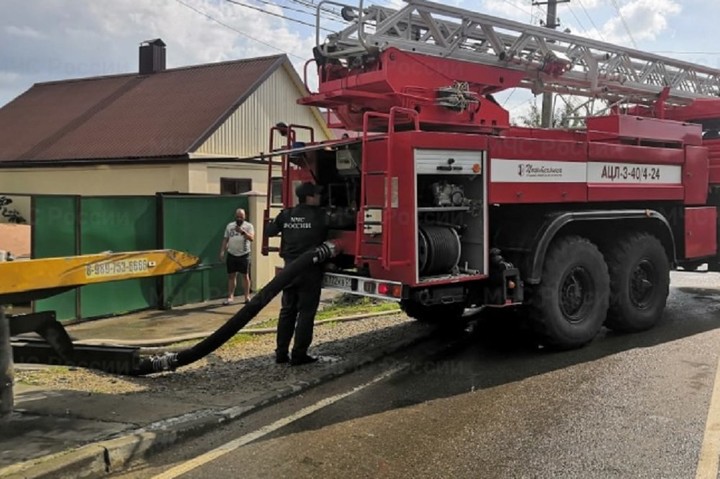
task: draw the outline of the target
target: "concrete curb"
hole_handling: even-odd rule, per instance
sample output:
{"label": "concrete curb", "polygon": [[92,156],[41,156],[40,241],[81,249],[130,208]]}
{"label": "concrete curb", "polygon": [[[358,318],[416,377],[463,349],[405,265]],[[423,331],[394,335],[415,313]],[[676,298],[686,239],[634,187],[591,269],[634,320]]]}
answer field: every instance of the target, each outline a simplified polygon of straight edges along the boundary
{"label": "concrete curb", "polygon": [[[115,346],[127,346],[148,347],[148,348],[165,346],[182,342],[203,339],[215,331],[209,331],[207,332],[197,333],[153,340],[144,339],[134,340],[102,339],[96,339],[77,341],[73,344],[100,346],[100,345]],[[314,322],[316,326],[328,323],[354,321],[378,317],[389,316],[404,313],[400,310],[385,311],[344,316]],[[277,328],[252,328],[250,329],[241,329],[242,334],[274,334]]]}
{"label": "concrete curb", "polygon": [[[135,430],[125,432],[117,437],[88,444],[72,450],[10,466],[0,470],[0,476],[7,479],[74,478],[96,478],[119,472],[136,460],[145,458],[170,446],[203,434],[218,426],[241,418],[259,409],[263,408],[375,362],[382,358],[433,338],[431,334],[420,335],[377,350],[370,356],[335,367],[321,375],[308,381],[303,381],[262,394],[253,399],[248,400],[246,404],[223,409],[205,409],[157,422]],[[437,346],[427,352],[427,357],[434,360],[458,349],[467,343],[469,334],[459,340]]]}

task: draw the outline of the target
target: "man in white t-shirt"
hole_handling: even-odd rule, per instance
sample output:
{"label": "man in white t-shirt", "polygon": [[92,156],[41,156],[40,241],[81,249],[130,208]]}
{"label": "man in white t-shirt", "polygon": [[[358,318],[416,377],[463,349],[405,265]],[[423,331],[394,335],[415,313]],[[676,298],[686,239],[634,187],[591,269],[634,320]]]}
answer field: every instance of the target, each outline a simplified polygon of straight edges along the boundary
{"label": "man in white t-shirt", "polygon": [[230,223],[226,226],[219,256],[221,261],[223,261],[226,250],[227,254],[226,266],[228,275],[228,295],[223,305],[231,304],[234,300],[235,291],[237,284],[237,273],[241,274],[243,281],[244,298],[245,302],[249,302],[250,279],[249,275],[251,243],[254,239],[254,228],[252,224],[245,220],[246,215],[244,209],[238,208],[235,214],[236,221]]}

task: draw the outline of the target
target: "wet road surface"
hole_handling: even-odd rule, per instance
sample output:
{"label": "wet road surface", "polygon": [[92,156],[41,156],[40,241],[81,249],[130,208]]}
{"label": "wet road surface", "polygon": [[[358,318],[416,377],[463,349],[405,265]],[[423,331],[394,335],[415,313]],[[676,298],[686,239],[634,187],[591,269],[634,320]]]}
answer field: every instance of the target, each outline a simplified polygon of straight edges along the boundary
{"label": "wet road surface", "polygon": [[[455,352],[437,360],[424,359],[422,349],[411,352],[409,358],[398,355],[266,410],[254,416],[155,457],[151,463],[121,477],[150,477],[164,473],[164,477],[462,477],[485,478],[695,478],[702,447],[716,458],[720,445],[706,430],[720,351],[720,275],[674,273],[672,290],[662,322],[652,331],[630,335],[618,335],[605,331],[586,348],[568,352],[549,352],[537,347],[530,336],[518,333],[511,321],[483,320]],[[201,454],[215,449],[210,457]]]}

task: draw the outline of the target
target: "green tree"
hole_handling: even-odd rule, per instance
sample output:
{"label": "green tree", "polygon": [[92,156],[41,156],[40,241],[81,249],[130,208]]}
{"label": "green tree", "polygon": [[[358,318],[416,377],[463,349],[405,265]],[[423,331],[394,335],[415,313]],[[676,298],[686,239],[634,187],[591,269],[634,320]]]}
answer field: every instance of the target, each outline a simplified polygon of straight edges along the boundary
{"label": "green tree", "polygon": [[[555,106],[552,117],[551,128],[579,128],[584,126],[584,119],[578,113],[578,106],[570,99],[564,98],[558,95],[556,97]],[[519,119],[521,126],[532,127],[542,127],[542,118],[541,111],[537,103],[537,98],[533,102],[527,115],[521,116]]]}
{"label": "green tree", "polygon": [[531,105],[530,110],[527,115],[520,117],[520,125],[528,127],[540,127],[542,122],[541,119],[541,111],[537,104],[536,98]]}

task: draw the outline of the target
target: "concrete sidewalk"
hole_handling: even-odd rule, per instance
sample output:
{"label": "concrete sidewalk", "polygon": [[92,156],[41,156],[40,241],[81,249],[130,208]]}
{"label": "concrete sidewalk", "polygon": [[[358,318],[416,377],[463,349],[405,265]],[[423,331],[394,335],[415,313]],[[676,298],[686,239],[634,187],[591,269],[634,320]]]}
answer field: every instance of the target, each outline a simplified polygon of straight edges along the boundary
{"label": "concrete sidewalk", "polygon": [[[244,305],[238,302],[227,306],[222,306],[222,299],[209,302],[179,307],[169,310],[151,310],[110,318],[84,322],[66,327],[74,342],[87,343],[112,343],[120,341],[124,344],[142,346],[153,346],[163,341],[173,343],[199,336],[204,336],[214,331],[223,324]],[[280,309],[280,296],[276,296],[245,328],[246,329],[278,317]],[[330,302],[336,295],[331,292],[323,292],[321,304]]]}
{"label": "concrete sidewalk", "polygon": [[[316,328],[315,352],[327,356],[325,361],[308,366],[290,367],[273,363],[274,334],[256,338],[244,350],[242,345],[234,347],[243,357],[229,356],[220,350],[195,364],[170,372],[142,377],[115,377],[105,373],[75,368],[16,364],[15,405],[13,416],[0,423],[0,477],[99,477],[120,470],[129,463],[157,450],[242,416],[253,410],[376,360],[388,354],[428,338],[432,328],[414,321],[401,314],[390,314],[380,317]],[[154,346],[171,343],[193,337],[205,337],[227,321],[242,305],[222,306],[219,299],[216,303],[190,306],[169,311],[149,311],[68,326],[68,331],[76,343],[101,342]],[[249,328],[278,316],[279,296],[245,327]],[[333,293],[324,293],[324,300],[332,299]]]}

